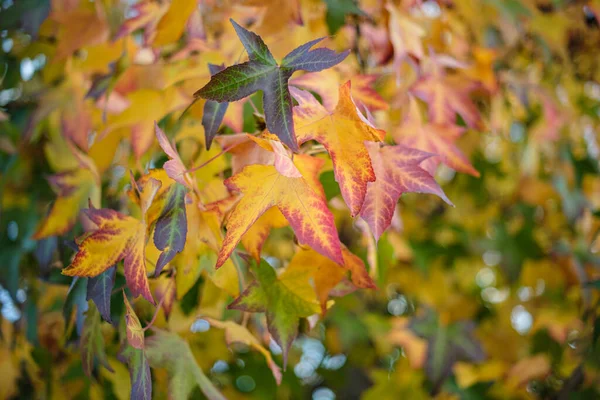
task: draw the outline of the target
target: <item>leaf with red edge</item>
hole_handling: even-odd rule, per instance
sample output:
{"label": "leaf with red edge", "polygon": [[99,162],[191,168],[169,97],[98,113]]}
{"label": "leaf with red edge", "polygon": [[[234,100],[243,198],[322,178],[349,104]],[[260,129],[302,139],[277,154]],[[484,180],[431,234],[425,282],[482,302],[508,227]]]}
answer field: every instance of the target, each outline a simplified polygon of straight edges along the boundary
{"label": "leaf with red edge", "polygon": [[144,331],[138,318],[133,308],[129,302],[124,291],[123,293],[125,308],[125,314],[126,328],[127,340],[129,345],[137,349],[144,349],[144,342],[145,340]]}
{"label": "leaf with red edge", "polygon": [[419,165],[419,164],[433,155],[416,149],[407,148],[399,145],[383,147],[376,143],[366,143],[377,180],[368,183],[367,194],[360,215],[368,224],[376,240],[380,238],[381,234],[390,226],[397,203],[402,194],[408,192],[429,193],[437,195],[450,205],[453,205],[430,174]]}
{"label": "leaf with red edge", "polygon": [[342,195],[353,216],[359,213],[363,203],[367,188],[367,183],[375,181],[375,176],[368,153],[364,143],[370,141],[378,142],[384,139],[385,132],[374,127],[358,111],[351,97],[351,84],[348,82],[339,87],[339,99],[338,104],[332,112],[327,111],[310,93],[298,90],[292,91],[299,104],[294,110],[294,118],[299,144],[311,140],[315,140],[323,145],[329,153],[332,159],[336,181],[339,183]]}
{"label": "leaf with red edge", "polygon": [[72,262],[69,266],[62,270],[62,274],[70,276],[95,277],[120,261],[124,259],[124,271],[127,284],[132,293],[136,297],[140,294],[150,302],[155,304],[150,291],[146,271],[145,255],[146,239],[146,224],[134,218],[109,209],[96,209],[92,208],[81,211],[98,227],[93,232],[79,239],[79,249]]}
{"label": "leaf with red edge", "polygon": [[184,186],[189,186],[185,179],[186,170],[187,170],[180,157],[175,147],[171,144],[163,131],[156,122],[154,127],[156,136],[160,146],[170,159],[164,163],[163,168],[169,177]]}
{"label": "leaf with red edge", "polygon": [[432,175],[435,174],[438,165],[442,162],[457,171],[469,174],[478,177],[480,173],[473,166],[457,146],[455,142],[463,133],[464,129],[455,125],[447,124],[424,123],[417,101],[411,97],[410,99],[408,112],[403,122],[397,130],[393,132],[394,139],[399,144],[431,153],[435,155],[423,161],[421,166]]}
{"label": "leaf with red edge", "polygon": [[482,128],[479,110],[470,98],[470,93],[477,88],[477,84],[458,75],[448,75],[441,66],[438,61],[434,61],[433,71],[419,79],[411,88],[411,92],[419,98],[428,104],[429,116],[431,121],[438,124],[455,124],[456,120],[456,115],[460,115],[468,127],[479,129]]}
{"label": "leaf with red edge", "polygon": [[288,177],[280,174],[274,166],[260,165],[249,165],[239,173],[226,180],[225,184],[229,190],[242,192],[243,196],[236,205],[227,222],[228,230],[219,253],[216,268],[220,267],[229,257],[242,237],[261,215],[273,206],[277,206],[292,227],[299,241],[310,246],[320,253],[343,265],[340,243],[332,214],[328,208],[324,194],[315,191],[304,177]]}

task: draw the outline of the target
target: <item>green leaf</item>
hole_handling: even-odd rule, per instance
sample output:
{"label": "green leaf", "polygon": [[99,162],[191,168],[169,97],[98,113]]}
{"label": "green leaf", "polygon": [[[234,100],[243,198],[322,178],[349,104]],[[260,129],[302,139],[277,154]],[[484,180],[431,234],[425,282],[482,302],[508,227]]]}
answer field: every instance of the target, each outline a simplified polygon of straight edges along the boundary
{"label": "green leaf", "polygon": [[[228,102],[224,102],[220,103],[212,100],[207,100],[204,106],[202,120],[202,125],[205,131],[205,145],[207,150],[209,150],[213,140],[216,135],[224,117],[229,104]],[[221,66],[209,63],[208,65],[211,76],[212,76],[225,69],[224,65]]]}
{"label": "green leaf", "polygon": [[169,398],[176,400],[187,400],[195,386],[199,386],[204,395],[210,400],[224,400],[225,398],[206,376],[198,365],[195,359],[191,349],[186,341],[177,334],[161,330],[154,330],[155,334],[146,340],[146,352],[149,361],[153,368],[166,368],[170,376],[169,389]]}
{"label": "green leaf", "polygon": [[[259,36],[245,29],[232,20],[231,21],[249,57],[249,61],[228,67],[212,76],[208,84],[196,92],[194,96],[221,103],[240,100],[259,90],[263,91],[263,103],[267,128],[292,150],[297,151],[298,147],[293,124],[292,111],[293,104],[288,86],[288,81],[294,72],[300,70],[315,72],[332,67],[345,59],[349,53],[348,51],[338,54],[331,50],[320,48],[310,51],[311,47],[323,39],[318,39],[307,43],[290,52],[283,60],[282,64],[278,66],[266,45]],[[212,140],[212,135],[217,133],[211,118],[219,112],[213,103],[208,108],[209,116],[205,128],[207,132],[207,146]],[[211,128],[207,131],[206,126]]]}
{"label": "green leaf", "polygon": [[355,0],[324,0],[327,6],[326,21],[330,34],[335,34],[341,27],[345,25],[346,17],[348,15],[356,15],[360,16],[365,14],[357,5]]}
{"label": "green leaf", "polygon": [[101,323],[100,314],[97,308],[94,304],[90,304],[85,316],[85,320],[79,345],[82,359],[83,370],[88,377],[91,376],[94,365],[94,360],[97,359],[99,363],[103,365],[109,371],[114,372],[108,362],[105,351],[104,338],[101,331]]}
{"label": "green leaf", "polygon": [[231,66],[211,77],[210,82],[193,95],[219,102],[228,102],[240,100],[265,87],[265,82],[269,80],[269,76],[277,69],[277,66],[273,66],[253,61],[242,63]]}
{"label": "green leaf", "polygon": [[233,19],[229,19],[234,28],[248,55],[250,60],[255,61],[259,61],[260,63],[275,66],[278,64],[277,63],[270,52],[268,48],[261,38],[261,37],[237,24]]}
{"label": "green leaf", "polygon": [[63,308],[63,316],[66,322],[66,327],[65,332],[70,332],[72,327],[71,323],[73,310],[76,309],[75,324],[77,333],[81,335],[83,328],[83,324],[85,320],[84,314],[88,308],[88,303],[86,299],[86,294],[87,278],[76,277],[73,280],[69,288]]}
{"label": "green leaf", "polygon": [[172,260],[176,254],[182,251],[186,242],[187,232],[187,222],[185,204],[185,198],[187,191],[186,187],[176,182],[169,189],[164,207],[156,223],[153,239],[157,249],[162,251],[157,261],[155,271],[155,276],[158,276],[166,264]]}
{"label": "green leaf", "polygon": [[110,309],[112,291],[114,286],[114,282],[116,271],[116,264],[99,275],[95,277],[88,278],[86,300],[92,300],[97,307],[103,319],[112,324],[111,315],[111,307]]}
{"label": "green leaf", "polygon": [[152,380],[150,368],[146,354],[143,349],[137,349],[127,345],[119,355],[119,359],[123,362],[126,362],[129,368],[131,384],[131,393],[130,398],[137,400],[152,400]]}
{"label": "green leaf", "polygon": [[300,319],[320,312],[320,307],[314,294],[314,290],[309,282],[309,275],[288,274],[284,273],[278,278],[274,269],[262,259],[260,265],[253,268],[253,272],[256,278],[227,308],[247,312],[266,312],[268,330],[282,349],[283,353],[284,368],[287,363],[288,352],[297,334]]}

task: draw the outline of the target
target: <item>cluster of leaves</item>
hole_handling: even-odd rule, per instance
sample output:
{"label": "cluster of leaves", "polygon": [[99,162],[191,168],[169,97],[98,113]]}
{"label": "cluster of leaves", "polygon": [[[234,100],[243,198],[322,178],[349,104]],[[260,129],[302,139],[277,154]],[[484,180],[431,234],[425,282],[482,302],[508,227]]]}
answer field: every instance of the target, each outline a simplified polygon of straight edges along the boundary
{"label": "cluster of leaves", "polygon": [[0,3],[0,134],[0,302],[2,306],[0,337],[0,397],[147,398],[331,398],[552,398],[600,396],[600,257],[600,67],[595,51],[600,44],[600,3],[532,0],[494,1],[461,0],[417,1],[368,0],[218,1],[25,0]]}

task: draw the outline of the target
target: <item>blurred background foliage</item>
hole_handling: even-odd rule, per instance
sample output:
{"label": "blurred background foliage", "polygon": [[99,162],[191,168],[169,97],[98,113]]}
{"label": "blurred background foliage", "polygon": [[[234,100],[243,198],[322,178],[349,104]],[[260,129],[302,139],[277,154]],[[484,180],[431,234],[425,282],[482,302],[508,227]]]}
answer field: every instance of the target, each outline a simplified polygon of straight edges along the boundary
{"label": "blurred background foliage", "polygon": [[[0,398],[129,398],[129,371],[116,357],[119,349],[118,331],[105,322],[99,325],[113,372],[95,367],[91,378],[84,375],[78,343],[87,307],[84,285],[60,274],[74,253],[70,242],[84,231],[79,223],[63,234],[32,239],[57,196],[45,178],[78,166],[69,143],[74,143],[93,160],[101,178],[99,188],[88,188],[90,177],[74,182],[87,198],[97,196],[103,207],[121,209],[127,206],[128,172],[161,165],[166,159],[156,144],[136,161],[129,140],[131,129],[150,129],[155,118],[174,132],[183,158],[198,165],[219,154],[220,148],[205,152],[197,110],[179,120],[194,91],[209,79],[206,62],[234,62],[241,56],[238,43],[224,40],[228,16],[249,23],[279,55],[310,39],[331,34],[333,46],[354,51],[341,75],[374,74],[379,94],[390,110],[373,112],[378,125],[393,136],[405,113],[405,95],[417,72],[415,65],[441,53],[468,65],[458,73],[482,84],[473,95],[486,129],[470,130],[457,142],[481,176],[477,178],[441,166],[435,175],[456,208],[445,207],[434,196],[403,195],[391,228],[376,244],[362,221],[350,219],[330,170],[321,175],[343,243],[366,262],[379,290],[362,290],[340,298],[320,321],[303,322],[279,387],[261,354],[244,345],[227,346],[223,332],[199,316],[240,321],[240,313],[223,309],[232,299],[214,284],[210,258],[199,265],[203,271],[179,293],[168,322],[160,312],[155,324],[179,333],[190,345],[198,364],[228,398],[369,399],[599,398],[600,281],[600,56],[600,2],[557,0],[457,0],[421,1],[332,0],[198,1],[184,20],[180,13],[164,14],[178,2],[138,2],[114,0],[0,0],[0,333]],[[262,252],[275,267],[290,259],[295,249],[290,228],[274,229]],[[248,103],[243,103],[240,120],[226,121],[225,132],[254,131],[263,123]],[[262,315],[254,315],[244,322],[281,364],[280,349],[269,338]],[[153,368],[154,397],[167,397],[167,371]],[[229,176],[228,155],[210,165],[211,173]],[[143,322],[151,320],[155,309],[142,302],[135,307]],[[111,313],[122,331],[124,305],[114,300]],[[120,298],[125,279],[118,272],[113,297]],[[69,203],[74,219],[81,205]],[[400,57],[399,36],[408,56]],[[192,398],[203,396],[197,388]]]}

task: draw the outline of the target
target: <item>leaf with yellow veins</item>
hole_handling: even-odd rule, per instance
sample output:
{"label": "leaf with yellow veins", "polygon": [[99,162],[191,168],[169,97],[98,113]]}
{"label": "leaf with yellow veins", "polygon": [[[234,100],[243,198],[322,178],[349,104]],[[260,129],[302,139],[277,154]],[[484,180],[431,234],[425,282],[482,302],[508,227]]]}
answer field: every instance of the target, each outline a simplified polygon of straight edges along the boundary
{"label": "leaf with yellow veins", "polygon": [[145,340],[144,331],[138,318],[133,308],[127,298],[127,297],[123,291],[124,302],[125,306],[125,313],[126,329],[127,341],[131,346],[137,349],[143,349]]}
{"label": "leaf with yellow veins", "polygon": [[211,318],[203,318],[210,323],[210,325],[225,331],[225,339],[228,345],[235,343],[241,343],[253,348],[258,351],[264,356],[267,363],[272,372],[277,384],[281,384],[282,376],[280,367],[276,364],[271,355],[271,354],[247,328],[232,321],[221,321]]}
{"label": "leaf with yellow veins", "polygon": [[315,297],[314,291],[309,282],[308,271],[277,277],[275,270],[264,260],[252,269],[256,279],[227,308],[248,312],[266,312],[267,324],[269,332],[282,349],[284,366],[287,364],[287,358],[289,350],[297,334],[300,317],[304,318],[318,313],[320,309]]}
{"label": "leaf with yellow veins", "polygon": [[[282,171],[295,169],[295,173],[297,173],[304,177],[309,185],[320,195],[324,196],[323,188],[319,180],[319,174],[325,160],[301,154],[297,154],[294,158],[294,164],[291,159],[282,154],[283,148],[280,142],[276,140],[270,140],[252,136],[252,140],[261,149],[269,148],[272,150],[264,151],[274,155],[275,158],[270,160],[279,172],[285,175]],[[269,234],[271,229],[284,227],[288,225],[287,221],[276,206],[267,210],[250,228],[243,236],[241,240],[244,247],[253,258],[259,262],[262,247]]]}
{"label": "leaf with yellow veins", "polygon": [[365,198],[368,182],[375,182],[375,174],[371,165],[370,157],[364,142],[369,141],[378,142],[384,139],[385,132],[374,127],[359,113],[350,95],[351,85],[347,82],[339,87],[339,100],[336,108],[331,112],[327,111],[310,93],[297,90],[293,90],[293,94],[299,104],[294,110],[294,118],[299,144],[311,140],[315,140],[323,145],[329,153],[333,162],[335,179],[339,183],[342,195],[353,217],[359,213]]}
{"label": "leaf with yellow veins", "polygon": [[294,178],[281,175],[274,166],[260,165],[251,165],[246,167],[239,173],[225,181],[225,185],[232,191],[238,191],[242,193],[242,197],[233,210],[227,222],[227,232],[220,251],[216,266],[218,268],[227,260],[243,236],[256,221],[271,207],[276,206],[290,224],[298,238],[299,242],[310,246],[320,253],[343,265],[340,243],[332,214],[328,208],[325,197],[322,192],[315,191],[309,181],[303,177]]}
{"label": "leaf with yellow veins", "polygon": [[95,204],[99,203],[100,190],[97,178],[91,170],[84,168],[78,168],[70,171],[58,173],[49,177],[48,180],[53,190],[57,193],[58,197],[54,203],[48,215],[39,226],[33,238],[37,240],[52,236],[62,235],[72,228],[76,221],[81,208],[86,206],[90,198]]}
{"label": "leaf with yellow veins", "polygon": [[155,303],[150,290],[146,273],[145,253],[146,241],[146,224],[134,218],[109,209],[91,209],[81,210],[98,228],[78,241],[79,249],[71,264],[61,272],[65,275],[70,276],[93,277],[98,275],[120,261],[124,259],[124,272],[127,284],[133,296],[141,295],[154,305]]}
{"label": "leaf with yellow veins", "polygon": [[380,238],[381,234],[390,226],[398,200],[403,193],[412,192],[436,194],[448,204],[453,205],[435,180],[428,172],[421,167],[420,163],[434,155],[415,149],[407,148],[399,145],[382,147],[376,143],[366,143],[377,178],[375,182],[369,182],[365,199],[360,215],[368,224],[376,240]]}
{"label": "leaf with yellow veins", "polygon": [[350,270],[351,274],[351,279],[354,286],[362,288],[376,288],[375,284],[369,275],[362,260],[344,247],[342,250],[344,261],[344,266],[339,265],[309,248],[301,249],[295,254],[290,263],[280,278],[281,280],[298,272],[308,272],[308,278],[312,279],[317,297],[321,304],[322,312],[326,311],[328,298],[331,292],[345,277]]}
{"label": "leaf with yellow veins", "polygon": [[421,165],[426,171],[433,175],[436,171],[438,164],[443,163],[459,172],[467,173],[474,176],[479,177],[479,173],[471,164],[468,159],[461,151],[458,147],[455,142],[464,132],[463,128],[456,125],[445,124],[425,123],[421,114],[417,101],[411,96],[409,106],[409,110],[403,122],[397,130],[393,132],[393,137],[398,144],[435,154],[436,155],[423,161]]}

